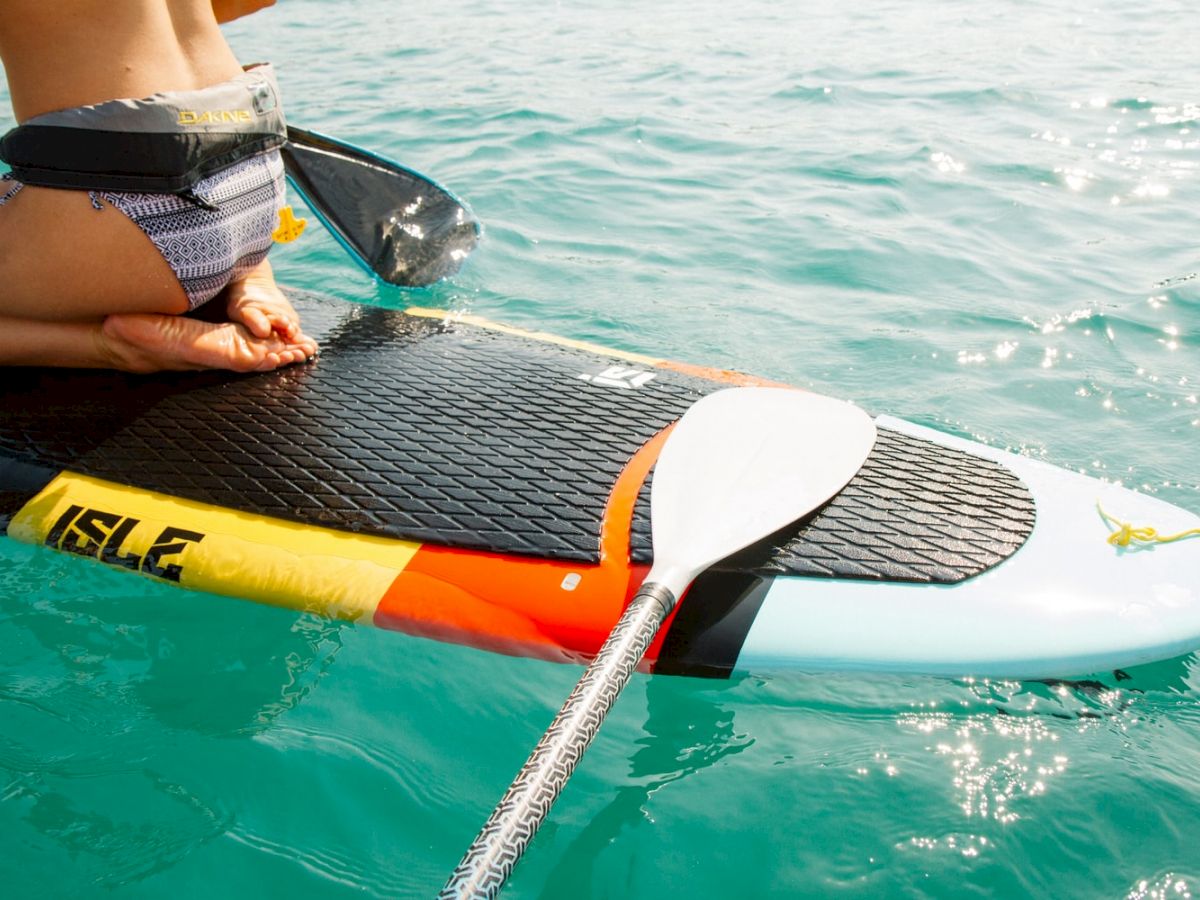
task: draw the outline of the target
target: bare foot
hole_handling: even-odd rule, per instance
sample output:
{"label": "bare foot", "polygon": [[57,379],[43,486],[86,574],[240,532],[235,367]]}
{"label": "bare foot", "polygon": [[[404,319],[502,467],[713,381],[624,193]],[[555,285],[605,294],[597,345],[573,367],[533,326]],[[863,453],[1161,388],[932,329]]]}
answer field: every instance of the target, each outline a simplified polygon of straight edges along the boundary
{"label": "bare foot", "polygon": [[268,263],[264,260],[261,264],[241,279],[229,284],[225,290],[226,313],[230,321],[243,325],[257,338],[269,338],[273,333],[288,341],[294,342],[304,338],[300,325],[299,317],[292,305],[277,286]]}
{"label": "bare foot", "polygon": [[107,316],[98,333],[99,350],[120,370],[141,373],[169,370],[223,369],[239,372],[262,372],[305,361],[316,355],[317,343],[301,335],[297,340],[284,338],[270,329],[267,337],[259,337],[239,323],[209,323],[186,317],[154,314],[120,314]]}

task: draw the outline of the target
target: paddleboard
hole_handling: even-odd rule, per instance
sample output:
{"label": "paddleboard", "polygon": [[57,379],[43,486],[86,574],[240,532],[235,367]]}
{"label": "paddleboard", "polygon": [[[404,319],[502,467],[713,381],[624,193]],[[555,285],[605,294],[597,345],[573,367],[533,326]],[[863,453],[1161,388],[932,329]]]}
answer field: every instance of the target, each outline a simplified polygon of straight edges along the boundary
{"label": "paddleboard", "polygon": [[[768,384],[752,376],[662,361],[430,310],[387,311],[293,290],[292,298],[323,352],[317,363],[254,376],[209,372],[145,376],[47,369],[10,369],[0,407],[0,520],[10,536],[187,588],[264,602],[505,653],[581,662],[596,652],[650,566],[649,490],[654,462],[670,426],[699,398],[729,385]],[[839,669],[1021,677],[1068,677],[1172,657],[1200,648],[1200,540],[1127,548],[1110,545],[1111,516],[1168,534],[1200,527],[1199,517],[1152,497],[891,417],[880,416],[875,446],[859,472],[832,500],[797,524],[717,565],[698,579],[646,654],[649,672],[706,676]]]}

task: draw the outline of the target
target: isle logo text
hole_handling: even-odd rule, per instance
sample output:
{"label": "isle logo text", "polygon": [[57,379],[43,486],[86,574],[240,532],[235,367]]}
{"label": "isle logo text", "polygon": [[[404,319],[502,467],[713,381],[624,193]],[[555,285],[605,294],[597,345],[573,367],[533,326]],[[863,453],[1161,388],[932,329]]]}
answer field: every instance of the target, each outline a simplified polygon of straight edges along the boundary
{"label": "isle logo text", "polygon": [[62,551],[94,558],[108,564],[158,577],[173,582],[179,582],[183,568],[181,564],[164,559],[179,554],[190,545],[201,542],[206,535],[198,532],[171,526],[166,526],[144,554],[123,551],[123,545],[140,520],[103,510],[72,505],[59,518],[47,536],[45,544]]}

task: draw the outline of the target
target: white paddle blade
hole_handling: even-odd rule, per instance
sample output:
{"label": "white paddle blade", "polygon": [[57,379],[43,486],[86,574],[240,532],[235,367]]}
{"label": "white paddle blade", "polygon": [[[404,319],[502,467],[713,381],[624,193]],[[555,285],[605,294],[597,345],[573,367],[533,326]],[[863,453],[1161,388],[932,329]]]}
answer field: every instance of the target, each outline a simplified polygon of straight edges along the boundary
{"label": "white paddle blade", "polygon": [[679,596],[696,575],[719,560],[807,515],[833,497],[858,471],[874,444],[877,432],[870,416],[849,402],[790,389],[749,387],[720,390],[701,399],[686,412],[667,440],[654,469],[651,497],[652,535],[655,565],[646,580],[665,585]]}

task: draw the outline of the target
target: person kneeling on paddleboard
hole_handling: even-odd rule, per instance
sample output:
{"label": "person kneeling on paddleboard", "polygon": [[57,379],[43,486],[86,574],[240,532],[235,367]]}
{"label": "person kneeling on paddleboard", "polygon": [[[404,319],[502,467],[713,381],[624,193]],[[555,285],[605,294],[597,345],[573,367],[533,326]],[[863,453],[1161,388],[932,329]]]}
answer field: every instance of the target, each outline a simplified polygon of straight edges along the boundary
{"label": "person kneeling on paddleboard", "polygon": [[[0,180],[0,364],[113,368],[134,372],[212,368],[262,372],[312,358],[317,344],[303,334],[296,312],[277,287],[266,259],[283,201],[284,175],[279,149],[287,135],[277,86],[269,64],[241,68],[217,25],[273,4],[272,0],[9,0],[0,19],[0,51],[18,124],[0,140],[0,158],[13,169]],[[213,300],[224,304],[223,321],[206,321],[184,315]]]}

